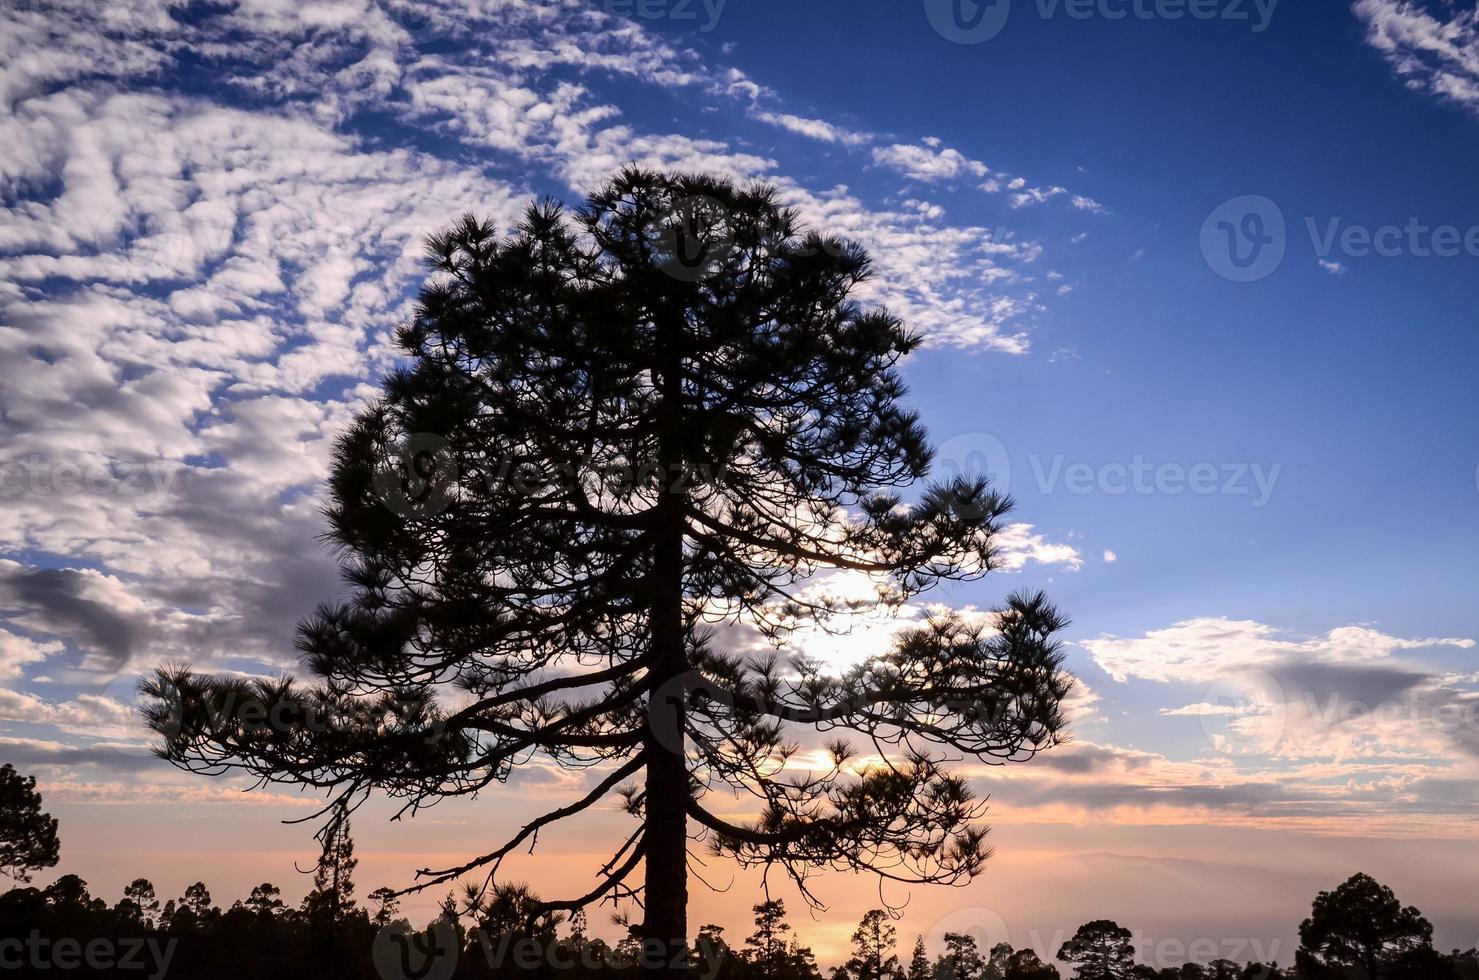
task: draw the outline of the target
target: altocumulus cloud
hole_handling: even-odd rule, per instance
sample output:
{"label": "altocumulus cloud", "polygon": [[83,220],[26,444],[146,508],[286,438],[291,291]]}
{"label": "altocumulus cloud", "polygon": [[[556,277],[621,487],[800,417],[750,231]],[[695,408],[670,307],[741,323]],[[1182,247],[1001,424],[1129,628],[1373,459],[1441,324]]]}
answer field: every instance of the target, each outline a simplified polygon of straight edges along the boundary
{"label": "altocumulus cloud", "polygon": [[[107,4],[60,0],[0,9],[0,433],[7,484],[0,525],[6,556],[0,567],[0,679],[7,687],[0,720],[57,736],[11,742],[34,762],[136,769],[137,759],[87,745],[117,733],[139,665],[167,659],[210,660],[214,667],[260,674],[291,667],[293,623],[337,587],[329,557],[317,546],[318,494],[335,432],[369,397],[392,358],[391,329],[410,313],[424,236],[466,210],[508,226],[535,192],[576,196],[628,161],[770,180],[806,221],[860,241],[875,253],[879,273],[868,289],[938,345],[1023,354],[1038,314],[1041,244],[950,218],[908,189],[960,181],[996,195],[1006,213],[1027,202],[1082,212],[1076,196],[997,171],[927,138],[883,135],[792,110],[785,97],[735,68],[578,0],[498,0],[411,4],[393,0],[247,0],[225,5],[133,0]],[[873,200],[843,184],[813,186],[787,176],[784,161],[822,148],[843,153],[842,167],[894,175],[899,191]],[[694,113],[674,130],[645,128],[629,115],[657,91],[681,94]],[[1020,561],[1078,565],[1077,553],[1015,528]],[[715,139],[705,109],[787,144],[759,138]]]}

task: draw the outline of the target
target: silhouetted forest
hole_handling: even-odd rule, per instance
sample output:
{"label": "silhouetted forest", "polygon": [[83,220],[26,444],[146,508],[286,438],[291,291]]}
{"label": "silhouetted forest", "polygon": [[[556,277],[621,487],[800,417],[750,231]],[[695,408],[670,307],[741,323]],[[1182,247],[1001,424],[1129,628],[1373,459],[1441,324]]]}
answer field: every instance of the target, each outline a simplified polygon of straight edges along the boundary
{"label": "silhouetted forest", "polygon": [[[43,888],[20,886],[0,895],[0,971],[49,976],[56,967],[75,977],[212,978],[216,980],[465,980],[510,977],[640,976],[646,951],[635,935],[614,944],[591,936],[585,913],[529,915],[539,904],[528,887],[508,886],[446,895],[438,919],[417,931],[400,913],[398,894],[383,887],[357,898],[354,846],[346,825],[326,838],[309,893],[296,908],[285,903],[276,884],[262,883],[223,909],[202,881],[189,885],[179,897],[162,899],[148,878],[135,879],[114,903],[92,895],[80,876],[65,874]],[[1296,966],[1220,961],[1168,965],[1137,963],[1132,931],[1107,918],[1084,924],[1056,950],[1017,949],[1004,942],[983,950],[973,935],[949,932],[932,958],[921,935],[904,945],[887,910],[870,910],[853,933],[851,957],[825,972],[789,922],[783,899],[760,901],[747,931],[705,924],[682,957],[695,980],[1054,980],[1066,977],[1053,960],[1071,964],[1067,977],[1091,980],[1463,980],[1479,979],[1479,950],[1440,954],[1431,946],[1431,926],[1416,908],[1402,906],[1390,889],[1360,874],[1331,891],[1319,893],[1302,927]],[[6,834],[48,821],[33,793],[17,806],[0,805]],[[44,833],[37,863],[25,864],[25,841],[9,849],[6,873],[24,879],[28,871],[57,862]]]}

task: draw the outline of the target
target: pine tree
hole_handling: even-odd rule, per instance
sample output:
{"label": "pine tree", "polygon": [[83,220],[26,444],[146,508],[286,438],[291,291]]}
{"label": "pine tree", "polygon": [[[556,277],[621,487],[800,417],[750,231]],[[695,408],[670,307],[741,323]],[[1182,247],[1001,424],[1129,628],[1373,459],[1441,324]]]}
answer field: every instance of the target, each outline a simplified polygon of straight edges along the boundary
{"label": "pine tree", "polygon": [[260,916],[269,916],[277,914],[284,908],[284,903],[280,897],[281,892],[278,887],[270,883],[263,883],[254,887],[244,903],[244,907],[250,911]]}
{"label": "pine tree", "polygon": [[946,952],[941,961],[942,969],[936,973],[939,980],[980,980],[984,973],[985,967],[975,940],[970,934],[947,932],[944,936]]}
{"label": "pine tree", "polygon": [[788,934],[792,929],[785,919],[785,905],[781,899],[765,901],[752,907],[755,917],[755,932],[745,941],[746,959],[757,967],[761,976],[772,979],[782,977],[788,956]]}
{"label": "pine tree", "polygon": [[145,878],[137,878],[124,887],[122,905],[127,904],[132,915],[146,928],[153,928],[160,913],[160,906],[153,883]]}
{"label": "pine tree", "polygon": [[55,866],[59,859],[59,841],[57,833],[57,820],[42,810],[42,796],[35,791],[35,776],[21,777],[10,763],[0,764],[0,873],[18,882],[25,883],[31,881],[31,872]]}
{"label": "pine tree", "polygon": [[[1067,687],[1055,638],[1066,622],[1042,596],[1013,596],[988,622],[942,614],[839,677],[812,658],[742,657],[725,648],[740,627],[781,642],[799,627],[839,628],[857,611],[893,610],[939,581],[977,578],[995,568],[996,535],[1011,503],[979,478],[924,485],[933,454],[896,368],[922,339],[855,295],[872,270],[861,248],[802,230],[771,188],[626,170],[572,216],[554,204],[535,205],[509,237],[471,216],[429,242],[433,273],[398,341],[408,360],[338,443],[330,482],[329,537],[341,548],[350,597],[300,626],[300,644],[316,683],[211,678],[164,668],[146,688],[165,756],[185,767],[330,788],[345,809],[382,790],[413,811],[444,798],[479,794],[537,753],[560,767],[598,767],[594,786],[581,799],[537,818],[501,846],[453,867],[425,870],[417,887],[436,887],[478,870],[492,883],[505,856],[619,790],[638,825],[581,895],[544,903],[547,912],[641,897],[643,940],[665,949],[686,944],[689,820],[719,855],[787,873],[808,897],[806,877],[826,867],[887,874],[908,883],[961,882],[986,861],[984,804],[946,764],[951,752],[996,761],[1020,761],[1058,738]],[[830,769],[799,780],[784,770],[794,730],[819,728],[900,747],[890,766],[855,767],[847,740],[833,736]],[[726,820],[712,802],[753,792],[762,799],[754,822]],[[841,570],[872,583],[868,597],[839,598],[827,576]]]}
{"label": "pine tree", "polygon": [[1301,970],[1314,976],[1352,970],[1371,980],[1421,975],[1423,971],[1410,968],[1432,954],[1432,924],[1413,906],[1403,906],[1392,890],[1365,874],[1356,874],[1332,891],[1321,891],[1313,902],[1311,916],[1300,925],[1301,944],[1296,957]]}
{"label": "pine tree", "polygon": [[353,873],[358,863],[354,855],[354,845],[347,816],[338,815],[320,834],[321,852],[314,869],[313,888],[303,900],[302,909],[311,920],[330,930],[334,929],[355,907]]}
{"label": "pine tree", "polygon": [[389,924],[399,912],[399,901],[396,891],[387,887],[381,887],[371,892],[368,896],[369,900],[375,903],[375,909],[371,917],[372,923],[378,927],[383,927]]}
{"label": "pine tree", "polygon": [[1095,920],[1079,927],[1074,936],[1062,945],[1057,955],[1058,959],[1073,964],[1076,970],[1075,977],[1079,980],[1130,980],[1134,970],[1134,951],[1132,933],[1111,920]]}
{"label": "pine tree", "polygon": [[931,965],[927,954],[923,936],[921,935],[916,938],[906,976],[908,980],[931,980],[933,975]]}
{"label": "pine tree", "polygon": [[853,954],[847,965],[852,980],[891,980],[899,970],[899,963],[893,951],[896,943],[896,929],[889,920],[888,913],[879,908],[867,912],[852,936]]}

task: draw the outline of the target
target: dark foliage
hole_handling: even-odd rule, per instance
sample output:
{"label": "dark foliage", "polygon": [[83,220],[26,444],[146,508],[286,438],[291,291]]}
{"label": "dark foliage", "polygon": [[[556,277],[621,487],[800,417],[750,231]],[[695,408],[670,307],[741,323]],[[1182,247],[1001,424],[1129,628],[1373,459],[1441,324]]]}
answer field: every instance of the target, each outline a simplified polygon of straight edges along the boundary
{"label": "dark foliage", "polygon": [[1392,891],[1365,874],[1356,874],[1333,891],[1319,893],[1313,904],[1311,916],[1300,925],[1301,946],[1298,955],[1299,968],[1313,978],[1376,980],[1401,977],[1441,977],[1442,973],[1428,973],[1433,967],[1431,942],[1432,926],[1415,907],[1403,906]]}
{"label": "dark foliage", "polygon": [[[44,889],[18,888],[0,896],[0,937],[43,937],[50,946],[66,938],[81,948],[100,941],[121,952],[139,944],[142,967],[68,970],[68,975],[86,978],[158,975],[219,980],[412,980],[506,980],[534,977],[562,980],[603,977],[637,980],[644,951],[634,937],[612,944],[589,937],[583,912],[568,918],[536,912],[540,905],[526,887],[506,885],[482,894],[475,888],[460,900],[448,896],[442,917],[419,932],[382,904],[391,893],[382,889],[374,910],[360,909],[352,899],[352,848],[341,842],[317,871],[314,890],[295,908],[285,906],[275,885],[264,883],[226,910],[216,906],[204,884],[196,883],[161,908],[148,879],[134,880],[114,907],[90,895],[83,880],[66,874]],[[836,980],[1063,980],[1057,967],[1033,950],[999,944],[982,957],[971,937],[951,932],[941,953],[931,962],[920,937],[906,966],[898,960],[895,931],[886,910],[870,910],[854,932],[852,957],[830,974]],[[811,951],[797,942],[781,901],[769,900],[755,906],[754,931],[739,949],[729,945],[720,926],[704,925],[685,957],[687,974],[697,980],[823,980]],[[1078,955],[1072,978],[1103,977],[1106,959],[1126,976],[1148,980],[1368,980],[1359,967],[1336,968],[1333,974],[1222,960],[1161,968],[1123,963],[1121,941],[1128,931],[1102,919],[1081,927],[1069,946]],[[1380,974],[1405,980],[1479,980],[1479,950],[1441,954],[1419,943],[1393,958],[1393,971]],[[338,880],[339,898],[326,894]],[[14,950],[2,953],[13,964]]]}
{"label": "dark foliage", "polygon": [[1057,953],[1057,958],[1076,966],[1075,976],[1084,980],[1132,980],[1134,965],[1134,951],[1131,932],[1111,920],[1097,920],[1080,926],[1075,935],[1064,944]]}
{"label": "dark foliage", "polygon": [[31,872],[55,866],[59,858],[59,842],[57,834],[57,821],[42,810],[42,798],[35,790],[35,778],[20,776],[11,764],[0,765],[0,873],[16,881],[29,882]]}
{"label": "dark foliage", "polygon": [[[530,916],[640,898],[639,934],[660,943],[686,937],[688,830],[717,855],[788,874],[802,890],[818,868],[864,871],[911,883],[964,883],[987,858],[982,801],[946,765],[951,752],[1000,763],[1024,759],[1060,738],[1060,702],[1069,689],[1055,638],[1066,622],[1041,595],[1011,597],[988,625],[942,615],[841,677],[811,659],[743,658],[723,648],[735,624],[750,624],[777,641],[799,626],[830,627],[858,609],[892,609],[941,580],[978,578],[995,568],[996,533],[1011,503],[978,478],[924,485],[933,455],[895,367],[921,341],[893,316],[853,298],[872,270],[861,248],[802,230],[768,187],[628,170],[571,215],[552,203],[533,207],[509,237],[471,216],[428,244],[434,272],[398,341],[408,360],[338,443],[330,486],[329,532],[352,594],[300,626],[302,654],[318,682],[244,681],[164,668],[146,688],[166,758],[202,773],[241,772],[326,792],[341,815],[374,790],[404,801],[406,811],[490,789],[533,755],[600,774],[587,796],[537,819],[502,846],[453,867],[422,870],[417,888],[435,887],[478,871],[485,891],[497,887],[500,861],[549,826],[620,792],[637,825],[582,894],[530,906]],[[832,739],[830,766],[807,775],[785,765],[797,750],[794,729],[859,733],[869,745],[893,745],[895,764],[857,770],[846,738]],[[817,592],[818,576],[838,570],[869,575],[872,595],[844,600]],[[739,796],[759,818],[746,824],[721,817]]]}

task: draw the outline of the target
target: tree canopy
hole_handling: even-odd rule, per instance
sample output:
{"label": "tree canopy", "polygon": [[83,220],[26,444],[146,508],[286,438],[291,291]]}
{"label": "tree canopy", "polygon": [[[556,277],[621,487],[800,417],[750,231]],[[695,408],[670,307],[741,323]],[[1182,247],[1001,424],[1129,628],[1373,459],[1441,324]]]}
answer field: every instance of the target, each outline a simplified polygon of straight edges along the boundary
{"label": "tree canopy", "polygon": [[[745,655],[741,630],[781,644],[799,628],[843,629],[860,610],[892,611],[941,580],[980,578],[997,566],[997,532],[1012,503],[979,477],[928,483],[932,452],[917,415],[905,407],[898,363],[922,342],[893,315],[856,298],[872,267],[861,247],[803,229],[772,188],[628,169],[572,213],[552,202],[533,205],[510,235],[470,216],[428,242],[432,273],[398,341],[406,360],[338,442],[329,486],[328,537],[340,550],[348,596],[300,625],[300,650],[315,682],[214,677],[166,667],[145,687],[167,759],[205,773],[241,772],[324,791],[345,812],[376,790],[403,801],[405,810],[486,791],[535,754],[565,768],[596,770],[589,793],[531,822],[501,846],[451,867],[424,869],[416,887],[432,887],[477,872],[491,888],[503,858],[547,828],[619,792],[637,824],[581,894],[542,903],[542,912],[642,897],[641,934],[656,943],[685,943],[689,821],[705,846],[746,866],[783,869],[809,899],[806,878],[823,868],[863,871],[906,883],[959,883],[979,872],[988,854],[981,799],[946,765],[950,752],[997,763],[1022,760],[1059,739],[1068,688],[1056,638],[1066,621],[1043,595],[1014,595],[987,618],[940,613],[841,674],[810,656]],[[829,734],[821,767],[797,766],[798,729]],[[890,754],[883,764],[861,765],[847,732]],[[867,583],[863,597],[833,588],[838,572]],[[726,819],[740,798],[756,816],[749,822]]]}
{"label": "tree canopy", "polygon": [[1075,977],[1079,980],[1131,980],[1134,968],[1134,950],[1131,931],[1110,920],[1095,920],[1080,926],[1072,938],[1063,944],[1057,954],[1058,959],[1073,964],[1076,970]]}
{"label": "tree canopy", "polygon": [[29,882],[32,872],[55,866],[59,859],[59,841],[57,831],[57,820],[42,809],[43,799],[35,789],[35,776],[21,776],[10,763],[0,765],[0,873],[15,881]]}
{"label": "tree canopy", "polygon": [[1415,907],[1403,906],[1391,889],[1365,874],[1356,874],[1332,891],[1321,891],[1313,903],[1311,914],[1300,926],[1301,945],[1298,956],[1300,967],[1314,977],[1334,977],[1346,975],[1342,971],[1356,970],[1363,980],[1384,980],[1392,977],[1427,975],[1412,968],[1431,948],[1432,926]]}

